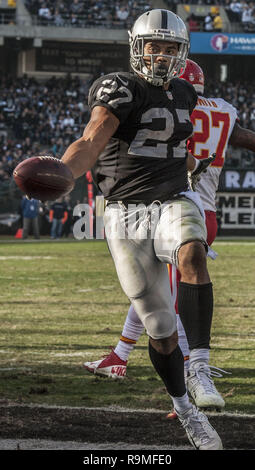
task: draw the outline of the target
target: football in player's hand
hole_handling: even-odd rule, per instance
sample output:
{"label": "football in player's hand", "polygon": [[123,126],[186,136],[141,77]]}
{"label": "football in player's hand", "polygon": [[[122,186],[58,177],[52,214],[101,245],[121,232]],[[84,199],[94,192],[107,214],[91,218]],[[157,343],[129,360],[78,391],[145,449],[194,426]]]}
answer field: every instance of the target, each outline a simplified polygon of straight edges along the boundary
{"label": "football in player's hand", "polygon": [[54,157],[48,156],[34,156],[23,161],[14,169],[13,173],[14,179],[17,185],[28,197],[44,201],[50,201],[55,200],[69,193],[74,188],[74,179],[72,174],[68,167],[60,160]]}

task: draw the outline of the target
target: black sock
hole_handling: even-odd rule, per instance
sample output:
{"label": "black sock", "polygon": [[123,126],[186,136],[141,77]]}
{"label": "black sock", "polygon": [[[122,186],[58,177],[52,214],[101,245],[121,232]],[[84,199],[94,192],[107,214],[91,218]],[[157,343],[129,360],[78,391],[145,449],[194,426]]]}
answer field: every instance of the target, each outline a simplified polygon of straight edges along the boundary
{"label": "black sock", "polygon": [[187,338],[190,350],[195,349],[210,348],[210,334],[213,312],[213,294],[212,283],[202,285],[198,285],[181,282],[179,283],[178,298],[178,309],[179,313]]}
{"label": "black sock", "polygon": [[182,353],[178,345],[173,352],[169,355],[162,354],[156,351],[153,347],[149,340],[149,353],[151,361],[156,371],[163,381],[166,387],[169,394],[174,397],[181,397],[186,393],[186,389],[184,379],[184,361]]}

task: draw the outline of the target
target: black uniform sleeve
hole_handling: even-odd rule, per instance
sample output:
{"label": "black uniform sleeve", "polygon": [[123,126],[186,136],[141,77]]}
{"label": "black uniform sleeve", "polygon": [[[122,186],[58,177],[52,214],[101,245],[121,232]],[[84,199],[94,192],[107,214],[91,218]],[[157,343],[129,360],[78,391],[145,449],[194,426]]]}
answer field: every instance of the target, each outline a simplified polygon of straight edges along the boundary
{"label": "black uniform sleeve", "polygon": [[119,119],[120,123],[125,122],[130,113],[133,109],[134,105],[134,91],[135,85],[134,81],[125,75],[120,73],[116,73],[100,77],[99,79],[95,81],[90,90],[89,94],[88,103],[91,110],[96,106],[102,106],[108,109]]}

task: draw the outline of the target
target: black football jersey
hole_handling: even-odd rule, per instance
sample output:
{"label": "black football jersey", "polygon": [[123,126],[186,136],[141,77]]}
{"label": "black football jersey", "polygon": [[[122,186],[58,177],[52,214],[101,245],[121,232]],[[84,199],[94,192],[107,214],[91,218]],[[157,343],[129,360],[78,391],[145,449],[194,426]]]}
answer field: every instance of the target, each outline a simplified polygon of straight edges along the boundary
{"label": "black football jersey", "polygon": [[196,105],[197,95],[193,87],[183,79],[173,79],[170,83],[168,91],[150,84],[139,77],[130,73],[120,72],[103,76],[94,82],[89,92],[89,105],[92,110],[96,106],[102,106],[108,108],[120,121],[119,127],[104,149],[92,171],[95,182],[107,200],[113,201],[122,200],[149,203],[155,200],[163,201],[175,194],[188,189],[186,159],[186,141],[193,131],[190,115]]}

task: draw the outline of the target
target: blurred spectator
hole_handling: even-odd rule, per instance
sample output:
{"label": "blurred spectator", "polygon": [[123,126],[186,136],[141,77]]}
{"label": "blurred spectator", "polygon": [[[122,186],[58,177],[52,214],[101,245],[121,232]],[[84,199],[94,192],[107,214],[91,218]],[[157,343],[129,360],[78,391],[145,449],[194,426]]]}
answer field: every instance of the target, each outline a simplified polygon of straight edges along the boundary
{"label": "blurred spectator", "polygon": [[62,236],[68,238],[69,235],[71,231],[71,229],[73,222],[73,210],[70,201],[70,196],[68,195],[64,197],[64,200],[66,204],[67,218],[63,225]]}
{"label": "blurred spectator", "polygon": [[79,2],[79,0],[73,0],[73,1],[70,6],[70,9],[72,13],[77,14],[81,14],[83,9],[83,7],[82,3]]}
{"label": "blurred spectator", "polygon": [[208,13],[205,17],[204,22],[204,31],[209,32],[213,31],[214,29],[213,21],[213,17],[209,11]]}
{"label": "blurred spectator", "polygon": [[250,24],[252,20],[252,10],[247,3],[243,7],[242,15],[241,19],[242,25],[244,29],[244,31],[248,31]]}
{"label": "blurred spectator", "polygon": [[39,222],[38,218],[39,214],[39,207],[40,203],[38,200],[34,199],[29,199],[25,196],[24,196],[21,203],[21,207],[23,220],[23,226],[22,239],[27,239],[29,235],[31,227],[32,227],[35,240],[40,238]]}
{"label": "blurred spectator", "polygon": [[255,131],[255,107],[251,110],[250,117],[250,126],[253,131]]}
{"label": "blurred spectator", "polygon": [[200,27],[199,23],[196,18],[194,14],[191,14],[188,19],[188,28],[190,32],[196,32],[200,31]]}
{"label": "blurred spectator", "polygon": [[213,19],[213,27],[215,32],[222,32],[223,24],[222,18],[221,17],[219,13],[216,13],[216,14]]}
{"label": "blurred spectator", "polygon": [[63,198],[59,198],[58,200],[51,205],[50,210],[49,217],[51,224],[52,222],[51,231],[51,238],[54,239],[58,239],[60,238],[62,234],[63,226],[67,220],[68,214],[67,209],[67,205]]}
{"label": "blurred spectator", "polygon": [[38,13],[39,18],[41,18],[42,22],[48,24],[46,23],[52,20],[51,10],[50,12],[50,10],[46,5],[45,3],[39,8]]}
{"label": "blurred spectator", "polygon": [[70,127],[68,126],[73,127],[75,123],[74,119],[70,113],[71,112],[67,111],[65,116],[62,122],[62,128],[68,127]]}
{"label": "blurred spectator", "polygon": [[56,2],[53,0],[45,0],[44,2],[36,0],[26,0],[25,5],[29,12],[36,17],[39,24],[49,24],[53,23],[57,26],[80,26],[93,27],[93,26],[125,28],[130,26],[139,15],[152,8],[150,1],[142,0],[130,0],[127,2],[116,0],[109,2],[106,0],[86,0],[86,3],[82,0],[60,0]]}
{"label": "blurred spectator", "polygon": [[125,22],[129,15],[129,11],[126,6],[121,6],[119,9],[117,6],[116,11],[116,15],[118,19]]}
{"label": "blurred spectator", "polygon": [[248,15],[250,15],[250,18],[248,24],[246,26],[245,31],[250,33],[254,33],[255,31],[255,5],[253,3],[249,3],[248,7],[248,11],[249,11]]}
{"label": "blurred spectator", "polygon": [[237,0],[232,0],[232,2],[229,7],[232,16],[232,20],[236,22],[240,22],[241,21],[242,9],[242,4]]}
{"label": "blurred spectator", "polygon": [[64,26],[64,20],[61,14],[57,8],[54,13],[54,24],[57,26]]}
{"label": "blurred spectator", "polygon": [[126,29],[128,29],[129,25],[127,22],[127,20],[129,16],[130,13],[127,7],[126,6],[122,6],[118,7],[117,5],[115,12],[115,17],[114,26],[121,26]]}

